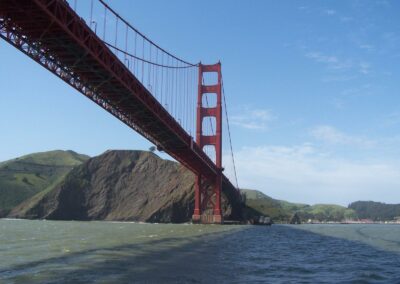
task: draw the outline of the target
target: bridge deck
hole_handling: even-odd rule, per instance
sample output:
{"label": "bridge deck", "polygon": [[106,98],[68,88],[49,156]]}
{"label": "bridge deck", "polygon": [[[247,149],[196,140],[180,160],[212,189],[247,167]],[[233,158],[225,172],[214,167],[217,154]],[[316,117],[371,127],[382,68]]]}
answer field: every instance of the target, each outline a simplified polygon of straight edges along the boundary
{"label": "bridge deck", "polygon": [[[103,42],[70,7],[66,1],[58,0],[0,0],[0,36],[95,102],[165,151],[192,171],[196,173],[200,173],[210,180],[214,180],[217,172],[216,166],[179,124],[111,51]],[[223,181],[225,191],[236,192],[235,188],[224,175]]]}

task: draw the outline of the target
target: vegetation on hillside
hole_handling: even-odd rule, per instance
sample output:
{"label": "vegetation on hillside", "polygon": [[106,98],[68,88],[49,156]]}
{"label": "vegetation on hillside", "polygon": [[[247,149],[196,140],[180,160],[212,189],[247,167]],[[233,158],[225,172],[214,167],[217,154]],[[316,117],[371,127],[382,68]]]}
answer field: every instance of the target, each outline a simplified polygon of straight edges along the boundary
{"label": "vegetation on hillside", "polygon": [[[184,173],[170,172],[177,166],[165,166],[171,162],[156,159],[154,154],[137,151],[108,151],[94,160],[99,161],[98,165],[92,169],[88,163],[84,163],[90,157],[70,151],[59,151],[54,151],[32,154],[0,163],[0,217],[17,212],[16,216],[31,216],[27,214],[35,208],[42,210],[42,203],[54,208],[56,199],[51,194],[57,187],[61,193],[60,184],[67,184],[70,179],[74,181],[70,187],[71,190],[83,189],[79,193],[89,190],[95,192],[107,189],[107,194],[103,193],[99,195],[103,199],[92,204],[104,205],[105,203],[112,202],[118,192],[132,195],[132,199],[129,203],[129,208],[138,200],[143,200],[143,204],[137,204],[138,216],[151,207],[149,203],[154,201],[159,202],[161,197],[157,195],[156,200],[149,197],[150,189],[157,188],[160,194],[160,184],[164,187],[175,179],[187,196],[192,196],[193,177],[189,177]],[[316,221],[341,221],[347,219],[371,219],[375,221],[381,221],[392,220],[400,216],[400,204],[390,204],[368,201],[358,201],[350,204],[348,208],[339,205],[323,204],[310,205],[290,202],[274,199],[256,190],[242,190],[242,194],[246,201],[245,218],[250,218],[263,215],[271,217],[274,222],[289,222],[293,216],[297,216],[304,222],[310,219]],[[172,203],[168,199],[168,210],[176,211],[185,210],[185,218],[191,214],[189,208],[193,207],[191,197],[179,201],[174,199]],[[91,186],[78,186],[77,182],[86,181],[87,175],[100,175]],[[143,158],[143,166],[135,168],[138,172],[131,172],[139,156]],[[127,214],[122,207],[117,217],[108,217],[112,218],[121,218]],[[113,205],[119,208],[120,203],[130,198],[124,197]],[[97,199],[96,194],[84,197],[93,200]],[[185,181],[176,177],[181,175],[187,176]],[[157,203],[153,206],[154,212],[158,212]],[[100,219],[103,217],[95,215],[90,218]],[[76,203],[76,194],[70,201]],[[80,166],[76,171],[72,174],[71,170]],[[83,173],[79,170],[91,168]],[[131,187],[138,182],[138,188]],[[170,192],[179,193],[176,188]],[[138,198],[144,192],[146,197]],[[103,160],[108,157],[115,160]],[[98,173],[103,167],[104,172]],[[174,209],[169,208],[173,203]],[[137,217],[128,215],[133,219]],[[111,163],[107,168],[106,163]],[[145,187],[144,180],[148,183]],[[117,189],[113,184],[118,184]],[[62,207],[66,204],[58,204]],[[184,189],[189,189],[187,193]]]}
{"label": "vegetation on hillside", "polygon": [[321,221],[341,221],[345,219],[356,218],[357,216],[354,210],[338,205],[324,204],[319,204],[311,206],[309,205],[298,203],[292,203],[274,199],[256,190],[242,190],[246,197],[246,203],[248,214],[257,214],[269,216],[276,222],[289,222],[293,215],[297,213],[301,220],[305,221],[309,219]]}
{"label": "vegetation on hillside", "polygon": [[379,221],[392,220],[396,218],[396,217],[400,217],[400,204],[387,204],[379,202],[367,201],[357,201],[349,205],[349,208],[353,209],[357,214],[359,218],[364,219],[371,219],[375,221]]}
{"label": "vegetation on hillside", "polygon": [[90,157],[79,154],[72,151],[65,151],[57,150],[53,151],[32,154],[0,163],[0,216],[7,214],[10,210],[18,204],[51,186],[58,180],[67,173],[75,166],[79,165]]}
{"label": "vegetation on hillside", "polygon": [[[15,218],[66,220],[106,220],[160,222],[187,222],[191,220],[194,204],[194,175],[187,169],[175,162],[162,159],[153,153],[144,151],[113,150],[90,159],[73,169],[59,182],[20,204],[9,213],[8,217]],[[241,204],[223,193],[222,198],[222,206],[225,218],[240,218]]]}

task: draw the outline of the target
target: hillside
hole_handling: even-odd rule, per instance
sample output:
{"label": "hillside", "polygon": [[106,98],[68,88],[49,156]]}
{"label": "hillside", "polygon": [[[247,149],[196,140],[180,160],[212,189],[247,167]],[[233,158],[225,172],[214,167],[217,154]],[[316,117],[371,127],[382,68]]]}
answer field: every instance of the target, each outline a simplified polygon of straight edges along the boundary
{"label": "hillside", "polygon": [[[108,151],[101,155],[90,159],[72,170],[58,183],[46,191],[32,197],[12,210],[9,217],[28,218],[42,218],[60,220],[124,220],[158,222],[185,222],[191,219],[194,203],[194,177],[192,173],[178,163],[162,159],[153,153],[141,151]],[[228,218],[232,208],[224,197],[223,205]]]}
{"label": "hillside", "polygon": [[339,221],[350,218],[356,218],[357,216],[354,210],[342,206],[329,204],[318,204],[310,206],[310,205],[295,203],[274,199],[256,190],[242,190],[246,197],[246,206],[248,207],[248,211],[251,210],[258,212],[263,215],[270,216],[274,221],[281,222],[288,222],[295,212],[296,212],[303,221],[310,219],[322,221]]}
{"label": "hillside", "polygon": [[367,201],[357,201],[349,205],[349,208],[353,209],[361,219],[371,219],[375,221],[379,221],[392,220],[396,218],[396,217],[400,217],[400,204],[388,204],[379,202]]}
{"label": "hillside", "polygon": [[268,196],[257,190],[242,189],[241,191],[245,194],[246,200],[247,211],[256,211],[247,214],[257,214],[257,212],[262,215],[269,216],[275,221],[282,221],[287,222],[293,214],[293,213],[305,208],[310,206],[309,205],[292,203],[275,199]]}
{"label": "hillside", "polygon": [[[160,222],[184,222],[190,220],[193,208],[194,182],[193,174],[175,162],[164,160],[152,153],[143,151],[108,151],[101,155],[93,158],[70,151],[51,151],[28,155],[0,163],[0,216],[24,218],[39,218],[73,220],[126,220]],[[345,219],[371,219],[377,221],[392,220],[400,215],[400,205],[366,201],[358,201],[350,204],[348,208],[339,205],[323,204],[310,205],[290,202],[274,199],[256,190],[245,190],[242,192],[246,198],[245,218],[263,215],[269,216],[276,222],[289,222],[293,215],[297,214],[303,222],[309,219],[323,221],[341,221]],[[240,205],[231,205],[224,194],[222,203],[226,210],[226,217],[239,218]]]}
{"label": "hillside", "polygon": [[70,151],[64,151],[58,150],[47,152],[37,153],[28,155],[0,163],[0,216],[4,215],[16,205],[51,186],[59,180],[73,168],[89,158],[86,156]]}

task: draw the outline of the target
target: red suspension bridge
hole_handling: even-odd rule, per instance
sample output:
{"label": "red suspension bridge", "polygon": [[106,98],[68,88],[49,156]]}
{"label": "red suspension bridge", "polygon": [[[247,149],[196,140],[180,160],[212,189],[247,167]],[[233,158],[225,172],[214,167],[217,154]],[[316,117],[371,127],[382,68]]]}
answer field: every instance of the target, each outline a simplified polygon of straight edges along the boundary
{"label": "red suspension bridge", "polygon": [[[191,170],[196,175],[193,221],[207,223],[223,223],[223,211],[221,200],[223,196],[233,202],[240,202],[240,194],[238,188],[229,127],[221,69],[221,64],[207,65],[190,63],[166,51],[141,33],[119,15],[102,0],[71,1],[59,0],[0,0],[0,37],[47,69],[150,141],[160,150],[164,151]],[[223,128],[225,124],[230,154],[232,170],[235,185],[225,176],[222,162]],[[216,75],[213,82],[209,82],[212,74]]]}

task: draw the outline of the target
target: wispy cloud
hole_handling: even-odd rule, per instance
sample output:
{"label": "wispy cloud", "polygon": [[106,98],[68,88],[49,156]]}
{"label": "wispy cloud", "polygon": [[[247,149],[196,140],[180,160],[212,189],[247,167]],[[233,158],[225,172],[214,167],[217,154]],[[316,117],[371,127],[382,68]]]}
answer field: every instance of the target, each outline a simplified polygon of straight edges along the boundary
{"label": "wispy cloud", "polygon": [[398,33],[391,31],[387,31],[382,34],[381,39],[381,44],[382,48],[378,51],[382,54],[390,54],[395,57],[398,53],[398,48],[400,41],[400,36]]}
{"label": "wispy cloud", "polygon": [[[313,60],[326,66],[328,70],[337,72],[342,71],[357,71],[362,74],[366,75],[371,73],[371,63],[364,61],[359,61],[352,59],[344,59],[334,55],[327,55],[321,52],[309,52],[304,55],[308,58]],[[348,80],[354,77],[354,74],[348,74],[343,78],[338,79],[336,75],[331,81],[343,81]],[[329,79],[325,78],[325,81],[329,81]]]}
{"label": "wispy cloud", "polygon": [[331,144],[340,145],[348,145],[368,148],[373,147],[376,143],[375,141],[365,138],[346,134],[331,126],[327,125],[323,125],[313,128],[309,133],[316,139],[323,142]]}
{"label": "wispy cloud", "polygon": [[389,1],[385,0],[379,0],[374,3],[378,6],[382,6],[387,8],[392,6],[391,5]]}
{"label": "wispy cloud", "polygon": [[[350,101],[360,100],[361,99],[365,99],[368,97],[375,96],[376,94],[373,89],[371,84],[367,83],[359,86],[355,86],[348,88],[346,88],[339,92],[332,100],[332,104],[338,109],[344,109]],[[334,75],[326,79],[329,82],[337,80],[338,81],[348,81],[357,77],[353,75],[348,75],[344,74],[344,75]],[[336,76],[339,78],[334,77]],[[347,78],[345,77],[350,76]],[[324,77],[323,81],[325,80]]]}
{"label": "wispy cloud", "polygon": [[340,21],[344,23],[347,23],[353,21],[353,18],[352,17],[344,16],[342,17],[340,17]]}
{"label": "wispy cloud", "polygon": [[326,55],[320,52],[310,52],[306,54],[306,57],[311,59],[319,63],[321,63],[326,64],[329,69],[341,70],[345,69],[349,69],[353,67],[353,64],[351,60],[345,59],[347,60],[340,59],[336,56],[330,55]]}
{"label": "wispy cloud", "polygon": [[326,9],[322,11],[325,13],[323,14],[326,14],[330,16],[332,16],[336,14],[336,11],[332,9]]}
{"label": "wispy cloud", "polygon": [[373,51],[375,49],[373,45],[369,44],[360,44],[359,47],[361,49],[369,51]]}
{"label": "wispy cloud", "polygon": [[365,75],[370,73],[370,63],[366,62],[360,62],[359,65],[359,72]]}
{"label": "wispy cloud", "polygon": [[348,159],[340,159],[322,151],[310,144],[291,146],[278,146],[268,145],[256,147],[245,147],[235,153],[236,162],[239,178],[239,185],[243,188],[252,188],[261,190],[276,198],[308,203],[337,203],[346,205],[350,202],[358,200],[374,200],[388,202],[400,202],[400,199],[393,199],[393,195],[398,197],[398,189],[400,185],[400,164],[394,164],[385,160],[377,161],[355,161]]}
{"label": "wispy cloud", "polygon": [[356,78],[357,76],[353,74],[331,74],[323,76],[322,81],[325,82],[343,82],[352,80]]}
{"label": "wispy cloud", "polygon": [[252,109],[248,108],[243,108],[238,111],[235,115],[231,116],[231,121],[232,125],[235,125],[246,129],[259,130],[263,130],[267,129],[270,122],[275,119],[275,117],[270,110],[262,109]]}
{"label": "wispy cloud", "polygon": [[334,98],[332,101],[332,103],[336,109],[342,110],[345,109],[346,105],[344,100],[341,98]]}
{"label": "wispy cloud", "polygon": [[387,127],[395,126],[400,125],[400,112],[392,112],[387,114],[386,114],[381,121],[382,121],[381,125]]}

